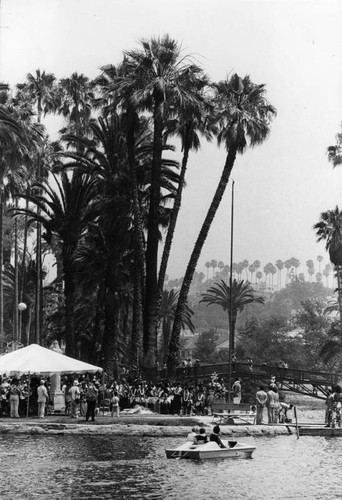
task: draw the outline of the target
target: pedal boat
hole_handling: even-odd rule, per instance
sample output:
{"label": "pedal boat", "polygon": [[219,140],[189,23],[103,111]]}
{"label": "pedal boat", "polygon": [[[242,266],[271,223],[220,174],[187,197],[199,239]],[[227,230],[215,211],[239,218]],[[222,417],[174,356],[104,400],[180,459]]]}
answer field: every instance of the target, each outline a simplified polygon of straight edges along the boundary
{"label": "pedal boat", "polygon": [[175,459],[179,458],[197,460],[217,459],[240,458],[251,458],[256,447],[239,442],[228,440],[221,440],[225,447],[226,448],[220,448],[216,442],[210,442],[203,444],[197,445],[189,441],[178,447],[173,449],[165,449],[166,457]]}

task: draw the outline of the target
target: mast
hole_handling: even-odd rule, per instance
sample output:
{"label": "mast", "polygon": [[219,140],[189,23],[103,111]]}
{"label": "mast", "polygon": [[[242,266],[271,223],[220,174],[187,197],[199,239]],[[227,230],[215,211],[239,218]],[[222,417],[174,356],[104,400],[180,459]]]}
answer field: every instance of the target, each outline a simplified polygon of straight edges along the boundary
{"label": "mast", "polygon": [[230,286],[229,295],[229,338],[228,347],[229,345],[228,361],[229,365],[228,370],[228,401],[231,402],[232,370],[232,349],[233,343],[232,320],[232,277],[233,269],[232,271],[233,263],[233,244],[234,226],[234,186],[235,182],[233,179],[232,184],[231,212],[231,234],[230,257],[230,267],[229,288]]}

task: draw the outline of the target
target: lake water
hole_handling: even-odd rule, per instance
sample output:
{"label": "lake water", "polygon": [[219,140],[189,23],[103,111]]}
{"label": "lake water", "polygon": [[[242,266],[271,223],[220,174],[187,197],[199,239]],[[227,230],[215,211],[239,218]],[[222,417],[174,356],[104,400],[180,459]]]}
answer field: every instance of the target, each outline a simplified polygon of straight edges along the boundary
{"label": "lake water", "polygon": [[166,459],[164,449],[178,445],[183,440],[174,438],[101,437],[68,435],[49,436],[45,435],[36,436],[7,434],[0,437],[1,476],[1,498],[9,500],[28,499],[76,499],[182,499],[233,499],[324,499],[329,500],[342,497],[341,484],[342,438],[281,436],[268,438],[242,438],[242,442],[253,443],[257,447],[252,459],[222,460],[199,462]]}

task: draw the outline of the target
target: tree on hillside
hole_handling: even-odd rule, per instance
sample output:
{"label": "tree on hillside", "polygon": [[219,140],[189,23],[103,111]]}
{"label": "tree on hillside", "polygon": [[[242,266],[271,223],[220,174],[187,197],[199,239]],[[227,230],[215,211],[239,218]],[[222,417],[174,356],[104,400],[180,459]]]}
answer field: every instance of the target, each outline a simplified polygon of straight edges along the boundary
{"label": "tree on hillside", "polygon": [[315,271],[314,267],[314,263],[311,259],[307,261],[306,264],[307,267],[310,280],[311,283],[312,281],[312,276],[313,276]]}
{"label": "tree on hillside", "polygon": [[207,270],[207,282],[209,279],[209,270],[211,267],[211,262],[207,261],[205,264],[205,266]]}
{"label": "tree on hillside", "polygon": [[275,264],[277,269],[278,269],[278,289],[281,289],[281,271],[283,270],[284,266],[284,264],[282,260],[278,259]]}
{"label": "tree on hillside", "polygon": [[312,369],[324,369],[320,362],[320,353],[327,338],[327,333],[331,325],[331,321],[327,317],[324,304],[318,300],[312,299],[303,301],[294,319],[294,325],[302,329],[303,333],[304,348],[303,350],[305,357],[305,365],[308,366]]}
{"label": "tree on hillside", "polygon": [[227,361],[227,354],[226,350],[220,351],[216,350],[215,334],[215,330],[211,328],[208,332],[204,332],[200,334],[195,344],[195,348],[193,354],[194,357],[199,359],[201,363],[218,363]]}

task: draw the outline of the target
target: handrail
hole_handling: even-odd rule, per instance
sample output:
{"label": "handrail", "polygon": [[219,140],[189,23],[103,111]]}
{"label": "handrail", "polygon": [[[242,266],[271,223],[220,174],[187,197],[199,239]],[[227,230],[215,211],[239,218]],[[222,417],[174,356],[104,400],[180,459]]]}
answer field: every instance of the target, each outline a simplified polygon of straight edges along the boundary
{"label": "handrail", "polygon": [[[232,363],[233,371],[237,374],[250,374],[270,377],[274,376],[279,379],[291,379],[289,380],[318,384],[323,382],[331,385],[342,379],[342,374],[335,373],[301,370],[290,368],[279,367],[275,365],[256,364],[250,365],[249,363],[237,362]],[[202,364],[196,368],[196,372],[194,372],[194,368],[190,368],[193,375],[200,376],[211,375],[216,372],[218,375],[228,373],[229,363],[220,363],[218,364]],[[187,374],[188,370],[187,367],[178,367],[177,370],[178,374]]]}

